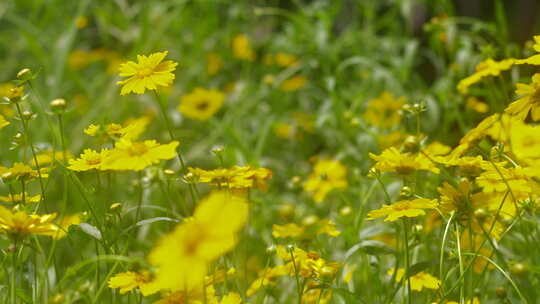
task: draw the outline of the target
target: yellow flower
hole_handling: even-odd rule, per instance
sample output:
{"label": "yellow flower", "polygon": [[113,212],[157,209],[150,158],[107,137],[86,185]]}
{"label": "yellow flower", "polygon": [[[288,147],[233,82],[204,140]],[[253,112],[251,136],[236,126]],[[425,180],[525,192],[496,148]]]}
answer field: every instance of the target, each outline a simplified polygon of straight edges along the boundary
{"label": "yellow flower", "polygon": [[496,61],[491,58],[481,62],[477,65],[475,69],[475,73],[460,81],[457,86],[459,92],[463,94],[467,94],[470,86],[480,81],[484,78],[490,76],[499,76],[502,71],[508,70],[516,63],[516,59],[505,59],[501,61]]}
{"label": "yellow flower", "polygon": [[459,143],[458,147],[454,148],[449,157],[453,158],[458,157],[464,154],[468,150],[472,147],[481,139],[487,135],[490,130],[496,123],[500,121],[501,116],[498,112],[494,114],[489,116],[482,120],[477,126],[466,133],[462,138]]}
{"label": "yellow flower", "polygon": [[272,177],[272,171],[265,168],[253,168],[249,166],[234,166],[230,168],[223,168],[212,170],[205,170],[197,168],[188,168],[189,172],[194,176],[196,182],[204,183],[208,183],[215,186],[233,189],[251,188],[255,187],[263,190],[267,189],[266,181]]}
{"label": "yellow flower", "polygon": [[139,94],[143,94],[146,89],[151,90],[157,90],[157,86],[169,87],[175,78],[174,72],[178,63],[169,60],[163,61],[169,51],[154,53],[148,56],[142,55],[138,55],[137,58],[138,62],[129,61],[120,65],[120,76],[129,78],[122,81],[118,81],[117,84],[122,85],[121,95],[126,95],[132,92]]}
{"label": "yellow flower", "polygon": [[68,215],[65,215],[62,219],[58,220],[56,224],[57,228],[58,228],[56,232],[52,232],[46,235],[53,237],[52,238],[57,240],[60,239],[64,238],[67,234],[68,230],[71,225],[77,225],[81,223],[84,216],[85,217],[86,216],[86,212],[81,212],[83,213],[76,213]]}
{"label": "yellow flower", "polygon": [[370,211],[367,216],[368,220],[373,220],[382,217],[387,217],[383,220],[386,222],[391,221],[395,221],[402,217],[415,217],[426,214],[425,213],[424,209],[431,209],[436,208],[437,204],[436,200],[432,200],[423,198],[415,198],[417,199],[399,201],[390,205],[386,205],[379,209]]}
{"label": "yellow flower", "polygon": [[78,29],[82,29],[88,26],[88,22],[89,24],[88,17],[84,16],[77,16],[75,20],[75,24]]}
{"label": "yellow flower", "polygon": [[213,53],[209,53],[207,57],[207,73],[212,76],[213,75],[217,74],[221,69],[222,68],[224,63],[222,58],[217,54]]}
{"label": "yellow flower", "polygon": [[[330,278],[334,276],[342,265],[340,263],[327,261],[321,257],[318,253],[311,251],[307,252],[299,248],[293,248],[292,252],[280,245],[276,247],[276,252],[280,258],[284,260],[287,264],[285,266],[288,270],[287,275],[294,276],[296,267],[299,276],[305,278]],[[292,261],[294,256],[294,262]]]}
{"label": "yellow flower", "polygon": [[295,76],[283,81],[280,86],[280,90],[284,91],[285,92],[295,91],[300,89],[306,85],[308,81],[306,77],[302,76],[298,75],[300,76]]}
{"label": "yellow flower", "polygon": [[400,111],[402,107],[406,102],[405,97],[395,98],[391,93],[387,92],[383,92],[379,97],[373,99],[368,102],[366,112],[364,113],[364,117],[367,122],[372,125],[383,128],[390,128],[399,125],[401,121],[401,116]]}
{"label": "yellow flower", "polygon": [[189,94],[182,96],[180,104],[177,109],[188,118],[200,120],[206,120],[213,116],[223,105],[225,97],[223,93],[218,90],[208,90],[201,88],[195,88],[194,91]]}
{"label": "yellow flower", "polygon": [[[4,178],[7,177],[16,179],[21,180],[29,180],[40,177],[38,171],[33,169],[29,166],[19,162],[14,163],[12,168],[8,168],[0,166],[0,177]],[[42,168],[40,172],[42,178],[47,178],[48,176],[45,169]]]}
{"label": "yellow flower", "polygon": [[232,195],[226,192],[213,192],[199,203],[194,213],[193,218],[178,225],[174,231],[161,238],[157,245],[150,253],[149,260],[152,265],[158,267],[155,282],[161,289],[182,290],[201,285],[207,272],[208,264],[217,259],[235,246],[238,241],[236,235],[246,222],[248,213],[248,206],[244,198]]}
{"label": "yellow flower", "polygon": [[20,87],[14,87],[8,90],[6,97],[11,100],[14,100],[22,97],[24,93],[24,87],[22,86],[18,86]]}
{"label": "yellow flower", "polygon": [[540,72],[533,75],[531,84],[518,83],[517,85],[516,94],[522,96],[517,100],[511,103],[505,110],[506,113],[513,115],[517,117],[522,120],[525,120],[530,112],[533,121],[540,121]]}
{"label": "yellow flower", "polygon": [[96,125],[92,124],[87,127],[84,131],[85,134],[92,136],[102,137],[103,141],[113,140],[117,140],[121,138],[130,140],[134,140],[138,138],[146,129],[149,123],[151,118],[147,116],[142,117],[128,120],[122,125],[116,123],[112,123],[108,124],[104,127],[100,125]]}
{"label": "yellow flower", "polygon": [[0,129],[4,128],[5,127],[11,123],[5,119],[4,116],[0,115]]}
{"label": "yellow flower", "polygon": [[377,162],[373,167],[382,172],[395,172],[406,175],[416,170],[430,171],[434,173],[439,173],[440,169],[428,158],[424,155],[420,153],[401,153],[394,146],[385,150],[379,155],[369,153],[369,156]]}
{"label": "yellow flower", "polygon": [[[420,291],[424,288],[433,289],[439,289],[440,285],[441,285],[441,281],[435,277],[427,273],[423,272],[419,272],[414,275],[410,276],[411,290]],[[405,269],[401,268],[397,270],[395,278],[396,282],[401,281],[405,273]],[[388,274],[391,275],[394,273],[394,269],[389,269]],[[406,284],[408,283],[403,283]]]}
{"label": "yellow flower", "polygon": [[521,124],[517,125],[512,125],[512,128],[510,130],[510,135],[511,141],[510,141],[512,153],[515,155],[518,160],[523,162],[532,164],[534,162],[540,160],[540,126],[536,125],[535,126],[526,124]]}
{"label": "yellow flower", "polygon": [[[0,196],[0,201],[15,204],[19,204],[23,203],[23,197],[22,193],[18,193],[20,194],[11,194],[8,196]],[[27,203],[36,203],[41,201],[41,195],[30,196],[25,191],[24,196],[24,202]]]}
{"label": "yellow flower", "polygon": [[336,189],[346,188],[348,184],[346,179],[347,175],[347,168],[337,160],[323,159],[318,159],[313,168],[313,171],[303,185],[304,190],[312,195],[315,202],[319,203],[323,201],[328,193]]}
{"label": "yellow flower", "polygon": [[146,285],[150,282],[150,276],[149,272],[145,271],[137,272],[130,271],[126,272],[118,273],[112,277],[108,281],[108,288],[120,288],[120,294],[124,294],[136,288],[140,288]]}
{"label": "yellow flower", "polygon": [[484,102],[480,101],[478,98],[474,97],[468,97],[466,101],[466,107],[476,112],[481,113],[485,113],[489,111],[489,105]]}
{"label": "yellow flower", "polygon": [[298,59],[296,56],[281,52],[279,52],[275,54],[274,59],[277,65],[283,67],[288,67],[293,65],[297,63]]}
{"label": "yellow flower", "polygon": [[237,34],[233,39],[232,44],[233,54],[236,58],[250,61],[254,61],[255,59],[255,54],[252,48],[248,37],[244,34]]}
{"label": "yellow flower", "polygon": [[94,169],[101,170],[102,164],[104,160],[107,156],[110,150],[103,150],[99,152],[95,151],[91,149],[85,149],[83,153],[76,159],[70,159],[68,169],[75,171],[86,171]]}
{"label": "yellow flower", "polygon": [[[47,150],[49,151],[44,151],[44,152],[37,155],[36,154],[37,161],[40,166],[53,163],[55,160],[58,161],[64,161],[64,153],[63,151],[59,151]],[[67,158],[67,160],[71,160],[72,156],[71,152],[65,150],[65,154]]]}
{"label": "yellow flower", "polygon": [[46,214],[42,215],[34,214],[30,214],[30,215],[23,211],[12,211],[0,205],[0,231],[9,235],[17,239],[25,237],[30,234],[43,235],[48,235],[57,231],[57,227],[53,222],[57,214]]}
{"label": "yellow flower", "polygon": [[303,223],[303,225],[299,225],[294,223],[289,223],[284,225],[280,225],[274,224],[272,228],[272,236],[276,238],[285,238],[289,237],[294,238],[301,238],[308,239],[317,235],[326,234],[330,236],[335,237],[339,235],[340,231],[337,230],[334,222],[328,219],[317,220],[316,216],[314,222]]}
{"label": "yellow flower", "polygon": [[167,160],[176,157],[176,149],[179,144],[177,141],[173,141],[167,144],[160,144],[153,140],[147,140],[140,142],[135,142],[125,139],[121,139],[115,143],[115,148],[108,152],[102,161],[101,166],[101,170],[130,170],[139,171],[144,169],[147,167],[158,163],[162,160]]}

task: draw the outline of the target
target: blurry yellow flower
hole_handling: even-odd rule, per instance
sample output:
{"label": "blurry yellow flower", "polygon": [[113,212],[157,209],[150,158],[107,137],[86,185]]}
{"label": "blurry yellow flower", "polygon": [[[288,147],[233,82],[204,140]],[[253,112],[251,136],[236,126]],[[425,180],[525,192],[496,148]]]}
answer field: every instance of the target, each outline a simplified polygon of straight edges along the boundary
{"label": "blurry yellow flower", "polygon": [[266,183],[272,176],[272,171],[265,168],[253,168],[249,166],[234,166],[230,168],[223,168],[212,170],[205,170],[197,168],[188,168],[189,172],[196,178],[195,181],[202,183],[208,183],[220,187],[224,187],[234,189],[251,188],[255,187],[265,191],[267,187]]}
{"label": "blurry yellow flower", "polygon": [[214,192],[199,202],[192,219],[177,226],[175,230],[161,238],[157,245],[150,253],[149,260],[152,265],[158,267],[155,283],[163,289],[184,290],[196,286],[202,286],[209,264],[234,247],[238,241],[236,234],[244,225],[247,219],[248,211],[248,206],[244,198],[232,195],[226,192]]}
{"label": "blurry yellow flower", "polygon": [[[292,252],[280,245],[276,247],[276,252],[280,258],[287,262],[285,266],[288,271],[287,275],[294,276],[296,268],[300,277],[307,278],[316,278],[320,279],[325,278],[333,278],[341,266],[341,264],[336,262],[329,262],[324,259],[317,253],[313,251],[307,252],[299,248],[293,248]],[[294,262],[292,261],[294,256]]]}
{"label": "blurry yellow flower", "polygon": [[41,215],[35,214],[30,214],[30,215],[23,211],[12,211],[0,205],[0,231],[7,234],[16,239],[23,238],[30,234],[43,235],[47,235],[58,230],[57,226],[53,222],[57,214],[45,214]]}
{"label": "blurry yellow flower", "polygon": [[120,288],[120,294],[124,294],[136,288],[140,288],[146,285],[150,282],[150,276],[149,272],[145,271],[137,272],[130,271],[126,272],[118,273],[112,277],[108,281],[108,288]]}
{"label": "blurry yellow flower", "polygon": [[151,118],[147,116],[142,117],[125,121],[123,125],[115,123],[111,123],[104,126],[91,124],[84,131],[84,133],[90,136],[97,137],[101,137],[102,141],[117,140],[122,138],[129,140],[135,140],[145,131],[147,127],[150,122]]}
{"label": "blurry yellow flower", "polygon": [[102,165],[104,160],[109,152],[109,150],[103,150],[99,152],[95,151],[91,149],[85,149],[83,153],[76,159],[69,159],[69,165],[68,169],[75,171],[86,171],[94,169],[101,170]]}
{"label": "blurry yellow flower", "polygon": [[379,97],[373,99],[368,102],[366,111],[364,114],[365,121],[372,125],[383,128],[390,128],[399,125],[401,120],[401,116],[400,111],[406,101],[405,97],[395,98],[391,93],[387,92],[383,92]]}
{"label": "blurry yellow flower", "polygon": [[203,88],[195,88],[194,91],[181,97],[180,105],[176,109],[188,118],[200,120],[206,120],[213,116],[223,105],[225,97],[223,93],[218,90],[207,90]]}
{"label": "blurry yellow flower", "polygon": [[[435,277],[427,273],[423,272],[419,272],[414,275],[410,277],[411,290],[420,291],[424,288],[433,289],[439,289],[440,285],[441,285],[441,281]],[[397,270],[395,278],[396,282],[401,281],[405,273],[405,269],[401,268]],[[389,269],[388,274],[391,275],[394,273],[394,269]]]}
{"label": "blurry yellow flower", "polygon": [[[21,180],[30,180],[39,177],[39,172],[33,169],[29,166],[19,162],[14,163],[12,168],[8,168],[0,166],[0,177],[5,176],[3,175],[8,174],[10,178]],[[40,172],[42,178],[47,178],[48,176],[45,169],[42,168]]]}
{"label": "blurry yellow flower", "polygon": [[325,234],[334,237],[338,236],[341,232],[336,229],[336,226],[334,222],[328,219],[324,219],[320,220],[316,219],[316,221],[312,223],[303,223],[303,225],[299,225],[294,223],[289,223],[284,225],[280,225],[274,224],[272,227],[272,236],[276,238],[285,238],[289,237],[294,238],[303,238],[307,239],[319,235]]}
{"label": "blurry yellow flower", "polygon": [[217,54],[213,53],[209,53],[207,56],[207,73],[212,76],[213,75],[217,74],[221,69],[222,68],[224,63],[222,58]]}
{"label": "blurry yellow flower", "polygon": [[87,17],[85,16],[77,16],[75,20],[75,24],[78,29],[82,29],[86,27],[88,27],[87,26],[89,22]]}
{"label": "blurry yellow flower", "polygon": [[86,216],[86,212],[81,212],[83,213],[76,213],[68,215],[66,215],[62,218],[59,220],[57,220],[56,225],[57,229],[55,232],[51,232],[45,235],[51,236],[54,239],[58,240],[64,238],[67,234],[68,230],[71,225],[77,225],[81,223],[84,216]]}
{"label": "blurry yellow flower", "polygon": [[109,151],[106,156],[102,161],[101,170],[130,170],[139,171],[144,169],[147,167],[158,163],[162,160],[167,160],[176,157],[176,149],[179,144],[177,141],[173,141],[167,144],[160,144],[153,140],[147,140],[140,142],[134,142],[125,139],[121,139],[115,143],[115,148]]}
{"label": "blurry yellow flower", "polygon": [[511,103],[504,111],[509,114],[517,117],[522,120],[526,119],[530,112],[533,121],[540,121],[540,72],[533,75],[531,84],[518,83],[517,85],[516,94],[522,96],[517,100]]}
{"label": "blurry yellow flower", "polygon": [[23,96],[24,92],[24,87],[22,86],[18,86],[20,87],[13,87],[7,90],[7,94],[4,96],[6,97],[10,100],[17,100]]}
{"label": "blurry yellow flower", "polygon": [[382,217],[387,217],[383,220],[386,222],[391,221],[395,221],[402,217],[415,217],[426,214],[425,213],[424,209],[432,209],[437,207],[437,201],[423,198],[418,198],[410,200],[402,200],[395,203],[389,205],[385,205],[379,209],[370,211],[367,216],[368,220],[373,220]]}
{"label": "blurry yellow flower", "polygon": [[400,131],[396,131],[383,135],[378,135],[377,138],[377,142],[379,146],[380,149],[383,150],[392,147],[399,147],[405,139],[406,139],[407,135]]}
{"label": "blurry yellow flower", "polygon": [[434,173],[439,173],[440,169],[428,158],[424,155],[420,153],[400,153],[394,146],[383,151],[379,156],[369,152],[369,157],[376,161],[376,163],[373,167],[382,172],[395,172],[399,174],[409,174],[416,170],[430,171]]}
{"label": "blurry yellow flower", "polygon": [[5,119],[4,116],[0,115],[0,129],[4,128],[5,127],[11,123]]}
{"label": "blurry yellow flower", "polygon": [[296,56],[289,54],[281,52],[277,52],[274,57],[275,63],[279,66],[284,67],[288,67],[294,65],[298,60],[298,58]]}
{"label": "blurry yellow flower", "polygon": [[347,168],[337,160],[323,159],[318,159],[313,168],[313,171],[303,185],[304,190],[312,195],[315,202],[319,203],[323,201],[327,194],[333,190],[338,189],[346,188],[348,184],[347,181]]}
{"label": "blurry yellow flower", "polygon": [[168,51],[154,53],[148,56],[142,55],[137,55],[137,63],[129,61],[120,65],[120,76],[129,78],[122,81],[118,81],[117,84],[122,85],[121,95],[126,95],[132,92],[138,94],[142,94],[147,90],[157,90],[158,86],[166,87],[170,86],[175,78],[174,72],[178,63],[168,60],[163,62],[163,59],[167,56]]}
{"label": "blurry yellow flower", "polygon": [[275,134],[279,137],[290,140],[295,138],[296,136],[295,128],[290,124],[284,123],[276,123],[273,128]]}
{"label": "blurry yellow flower", "polygon": [[515,155],[518,160],[523,162],[532,164],[534,162],[540,160],[540,126],[536,125],[522,124],[514,124],[510,130],[510,135],[511,141],[510,141],[512,153]]}
{"label": "blurry yellow flower", "polygon": [[[63,162],[64,160],[64,153],[63,151],[59,151],[47,150],[49,151],[44,151],[44,152],[37,155],[36,156],[37,161],[40,166],[53,163],[54,161],[58,161]],[[72,156],[71,152],[67,151],[65,151],[66,156],[68,160],[72,158]]]}
{"label": "blurry yellow flower", "polygon": [[501,116],[498,112],[494,114],[489,116],[484,119],[474,128],[469,131],[464,135],[460,141],[458,146],[450,153],[449,158],[455,158],[461,156],[467,151],[471,148],[481,139],[486,136],[492,127],[499,121]]}
{"label": "blurry yellow flower", "polygon": [[505,59],[501,61],[496,61],[491,58],[481,62],[477,65],[475,69],[475,73],[465,78],[458,83],[457,87],[460,93],[467,94],[470,86],[480,81],[484,78],[490,76],[499,76],[502,71],[508,70],[516,63],[516,59]]}
{"label": "blurry yellow flower", "polygon": [[233,39],[232,44],[233,54],[236,58],[250,61],[254,61],[255,59],[255,55],[254,51],[251,46],[248,36],[244,34],[237,34]]}
{"label": "blurry yellow flower", "polygon": [[[0,196],[0,201],[15,204],[19,204],[23,203],[23,197],[22,193],[17,193],[19,194],[11,194],[7,196]],[[27,203],[35,203],[40,202],[41,198],[41,195],[30,196],[25,191],[24,196],[24,202]]]}
{"label": "blurry yellow flower", "polygon": [[476,112],[481,113],[485,113],[489,111],[489,105],[484,102],[480,101],[478,98],[474,97],[468,97],[466,101],[466,107]]}
{"label": "blurry yellow flower", "polygon": [[280,86],[280,90],[285,92],[289,92],[298,90],[302,88],[306,85],[308,81],[306,77],[299,75],[300,76],[295,76],[283,81]]}

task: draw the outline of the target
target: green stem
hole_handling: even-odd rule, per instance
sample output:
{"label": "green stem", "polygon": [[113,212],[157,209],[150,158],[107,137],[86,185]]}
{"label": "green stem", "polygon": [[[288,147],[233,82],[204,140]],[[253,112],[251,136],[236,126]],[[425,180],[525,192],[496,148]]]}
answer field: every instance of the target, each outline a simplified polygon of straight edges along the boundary
{"label": "green stem", "polygon": [[294,249],[290,248],[289,251],[292,261],[295,274],[295,278],[297,287],[298,297],[298,304],[302,304],[302,299],[303,289],[300,283],[299,273],[297,267],[294,255],[293,253]]}
{"label": "green stem", "polygon": [[408,303],[411,304],[412,302],[411,286],[409,269],[410,267],[409,253],[408,234],[408,226],[407,219],[404,219],[403,222],[404,231],[405,253],[405,273],[407,277],[407,288],[408,294],[407,299],[408,297]]}

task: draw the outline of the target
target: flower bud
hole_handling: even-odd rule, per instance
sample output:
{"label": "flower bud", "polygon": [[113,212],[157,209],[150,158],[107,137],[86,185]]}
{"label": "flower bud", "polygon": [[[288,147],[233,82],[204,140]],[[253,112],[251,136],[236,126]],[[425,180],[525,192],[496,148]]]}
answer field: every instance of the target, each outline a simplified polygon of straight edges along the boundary
{"label": "flower bud", "polygon": [[399,195],[401,199],[405,199],[410,198],[413,194],[413,192],[411,188],[407,186],[403,186],[400,190],[400,191]]}
{"label": "flower bud", "polygon": [[525,274],[527,272],[527,268],[524,264],[520,263],[515,263],[511,265],[510,266],[510,272],[515,275],[519,275],[518,276]]}
{"label": "flower bud", "polygon": [[25,68],[21,70],[16,74],[17,79],[23,80],[27,80],[31,79],[32,75],[32,73],[30,69],[29,68]]}
{"label": "flower bud", "polygon": [[503,299],[507,297],[507,292],[505,288],[503,287],[497,287],[495,290],[495,292],[496,296]]}
{"label": "flower bud", "polygon": [[50,106],[53,112],[54,113],[58,115],[63,113],[66,107],[66,103],[65,99],[59,98],[57,99],[55,99],[50,102]]}
{"label": "flower bud", "polygon": [[20,117],[24,120],[29,120],[34,118],[35,117],[34,113],[33,113],[29,111],[23,111],[21,116],[23,117]]}
{"label": "flower bud", "polygon": [[347,216],[351,214],[352,212],[352,208],[350,206],[346,206],[342,208],[339,211],[340,215],[343,216]]}
{"label": "flower bud", "polygon": [[487,210],[483,208],[479,208],[474,211],[474,216],[479,222],[483,221],[487,218],[488,214]]}

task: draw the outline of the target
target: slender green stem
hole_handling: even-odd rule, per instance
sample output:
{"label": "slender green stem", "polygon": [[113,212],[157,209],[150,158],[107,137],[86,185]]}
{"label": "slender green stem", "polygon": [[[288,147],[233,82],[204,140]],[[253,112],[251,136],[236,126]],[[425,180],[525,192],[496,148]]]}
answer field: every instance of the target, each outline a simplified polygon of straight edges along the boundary
{"label": "slender green stem", "polygon": [[293,251],[295,250],[292,248],[290,248],[289,251],[292,261],[295,274],[295,278],[297,287],[298,297],[298,304],[302,304],[302,300],[303,290],[302,286],[300,283],[300,278]]}
{"label": "slender green stem", "polygon": [[[172,141],[176,140],[168,117],[165,105],[164,106],[157,92],[158,91],[154,91],[156,97],[156,101],[159,107],[161,112],[164,119],[165,124],[170,137],[171,142]],[[176,150],[177,157],[180,163],[181,167],[181,172],[185,173],[185,169],[186,169],[185,163],[180,153]]]}
{"label": "slender green stem", "polygon": [[17,264],[17,241],[15,240],[13,245],[12,260],[12,268],[10,284],[10,303],[12,304],[16,304],[16,291],[15,293],[16,288],[16,284]]}
{"label": "slender green stem", "polygon": [[405,255],[405,273],[407,277],[407,289],[408,293],[407,297],[408,299],[408,303],[411,304],[412,302],[411,286],[409,269],[410,269],[409,245],[408,242],[409,242],[408,237],[408,226],[407,219],[403,220],[404,235]]}
{"label": "slender green stem", "polygon": [[40,202],[44,201],[45,195],[45,189],[41,172],[41,169],[37,159],[37,155],[35,151],[31,136],[29,131],[28,128],[26,120],[23,117],[21,108],[19,104],[20,103],[15,103],[16,109],[23,128],[24,135],[26,138],[28,144],[32,153],[33,159],[37,170],[41,193],[41,198]]}

